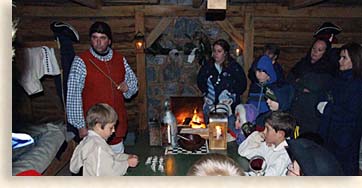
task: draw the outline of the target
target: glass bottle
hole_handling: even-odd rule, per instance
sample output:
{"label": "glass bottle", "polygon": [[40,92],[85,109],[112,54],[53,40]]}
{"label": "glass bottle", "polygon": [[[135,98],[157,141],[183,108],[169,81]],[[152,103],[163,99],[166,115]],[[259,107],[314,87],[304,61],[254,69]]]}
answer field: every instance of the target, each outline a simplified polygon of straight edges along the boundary
{"label": "glass bottle", "polygon": [[177,128],[176,119],[170,108],[170,103],[167,99],[164,104],[164,115],[162,121],[164,126],[166,126],[167,130],[167,138],[169,145],[170,143],[172,147],[176,147],[177,145]]}

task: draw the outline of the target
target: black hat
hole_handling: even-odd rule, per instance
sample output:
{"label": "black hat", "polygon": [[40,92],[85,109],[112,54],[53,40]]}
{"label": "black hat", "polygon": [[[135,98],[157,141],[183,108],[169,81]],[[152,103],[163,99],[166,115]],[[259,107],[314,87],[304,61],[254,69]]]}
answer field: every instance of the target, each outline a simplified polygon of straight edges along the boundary
{"label": "black hat", "polygon": [[93,24],[92,25],[89,30],[89,37],[91,37],[93,33],[101,33],[107,35],[107,36],[111,41],[112,39],[112,32],[110,27],[107,23],[103,22],[96,22]]}
{"label": "black hat", "polygon": [[306,176],[343,176],[343,171],[340,165],[332,153],[328,152],[325,148],[310,140],[302,138],[293,140],[289,140],[288,143],[287,151],[292,161],[295,160],[297,161],[301,169],[302,173]]}
{"label": "black hat", "polygon": [[314,34],[313,37],[317,38],[318,39],[327,39],[331,42],[333,43],[337,43],[337,40],[335,36],[339,34],[342,30],[342,29],[334,24],[329,22],[326,22],[322,24]]}
{"label": "black hat", "polygon": [[342,29],[334,24],[329,22],[326,22],[322,24],[314,34],[313,36],[316,37],[317,35],[332,34],[336,35],[340,33],[342,30]]}

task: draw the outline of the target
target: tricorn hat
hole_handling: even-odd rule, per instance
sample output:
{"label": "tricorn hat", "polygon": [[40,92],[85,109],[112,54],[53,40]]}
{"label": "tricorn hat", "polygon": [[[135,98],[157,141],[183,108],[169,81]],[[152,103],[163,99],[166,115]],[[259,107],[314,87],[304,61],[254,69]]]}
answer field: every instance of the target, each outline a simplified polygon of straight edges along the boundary
{"label": "tricorn hat", "polygon": [[339,34],[342,30],[340,27],[335,25],[335,24],[328,22],[324,22],[318,29],[314,34],[313,37],[317,38],[318,39],[327,39],[332,43],[336,43],[337,41],[335,37],[335,36]]}

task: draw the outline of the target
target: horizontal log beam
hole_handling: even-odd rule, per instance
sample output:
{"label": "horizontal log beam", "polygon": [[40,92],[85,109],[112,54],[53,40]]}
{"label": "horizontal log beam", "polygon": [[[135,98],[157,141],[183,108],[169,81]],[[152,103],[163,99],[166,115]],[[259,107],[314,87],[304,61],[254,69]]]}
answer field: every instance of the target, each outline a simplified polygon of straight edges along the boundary
{"label": "horizontal log beam", "polygon": [[71,0],[77,3],[81,4],[94,9],[98,9],[102,7],[103,3],[103,0]]}
{"label": "horizontal log beam", "polygon": [[322,2],[325,0],[289,0],[289,8],[292,9],[297,9],[306,7],[311,6]]}
{"label": "horizontal log beam", "polygon": [[[181,16],[192,17],[205,16],[205,10],[192,8],[191,6],[173,6],[148,5],[144,6],[137,5],[133,6],[104,6],[97,10],[85,7],[56,7],[34,6],[19,6],[13,10],[16,16],[17,15],[36,17],[90,17],[94,18],[101,17],[111,17],[134,16],[136,10],[145,12],[145,16]],[[362,7],[334,7],[316,6],[295,10],[291,10],[285,6],[281,6],[266,4],[262,4],[260,5],[229,6],[227,10],[227,17],[231,17],[238,16],[243,17],[246,10],[252,12],[253,12],[254,17],[288,17],[309,18],[314,17],[325,18],[329,18],[333,17],[338,18],[362,18]]]}

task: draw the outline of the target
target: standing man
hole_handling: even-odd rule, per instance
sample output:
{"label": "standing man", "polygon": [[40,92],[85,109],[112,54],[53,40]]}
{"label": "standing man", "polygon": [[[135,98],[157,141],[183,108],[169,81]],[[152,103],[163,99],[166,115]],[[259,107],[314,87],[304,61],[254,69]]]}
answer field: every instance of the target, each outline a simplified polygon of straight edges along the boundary
{"label": "standing man", "polygon": [[116,126],[115,135],[108,140],[108,142],[115,153],[124,153],[123,139],[127,131],[127,115],[125,107],[124,98],[130,99],[138,90],[138,82],[134,73],[127,62],[126,58],[111,48],[112,40],[112,34],[110,26],[103,22],[96,22],[89,28],[89,33],[91,48],[82,53],[74,58],[69,75],[66,108],[69,123],[78,129],[80,138],[84,137],[89,133],[85,123],[85,114],[91,106],[97,103],[106,103],[113,107],[118,114],[119,120]]}

